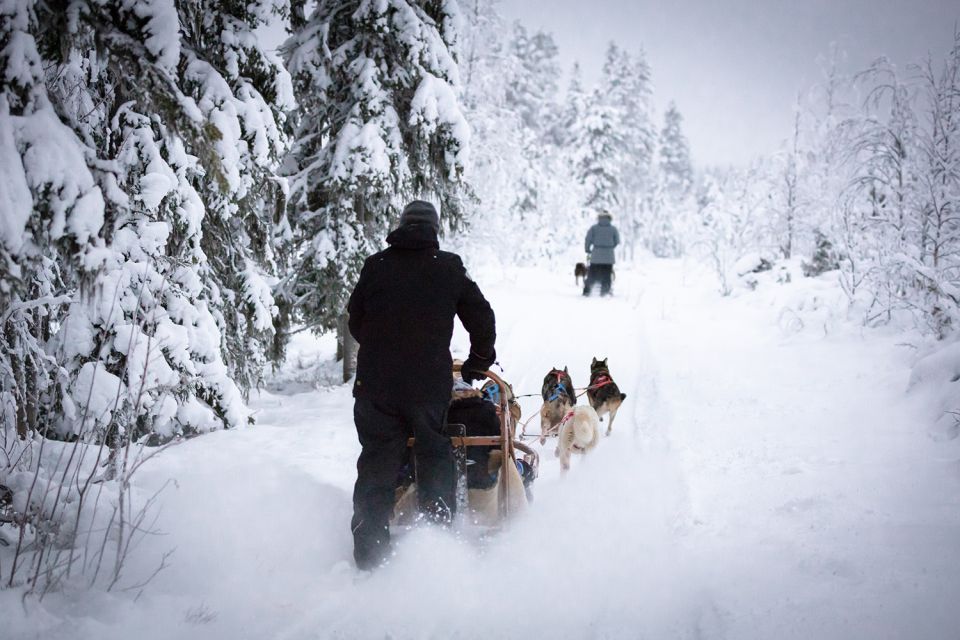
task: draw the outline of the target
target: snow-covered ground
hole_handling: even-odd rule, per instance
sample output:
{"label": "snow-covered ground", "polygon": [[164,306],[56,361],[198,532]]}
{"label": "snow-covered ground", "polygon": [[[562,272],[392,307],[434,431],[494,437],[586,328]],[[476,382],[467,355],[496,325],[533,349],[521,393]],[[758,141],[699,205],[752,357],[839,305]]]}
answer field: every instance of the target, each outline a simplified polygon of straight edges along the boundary
{"label": "snow-covered ground", "polygon": [[[956,638],[960,620],[960,443],[929,437],[931,395],[922,388],[907,393],[912,357],[899,334],[859,331],[841,323],[783,322],[782,293],[759,291],[721,299],[701,273],[676,261],[648,261],[633,269],[619,268],[613,299],[582,299],[569,274],[529,269],[502,281],[476,275],[498,314],[499,360],[517,393],[536,393],[550,367],[568,365],[576,385],[585,385],[591,356],[608,357],[611,373],[628,397],[609,438],[561,480],[550,443],[544,450],[533,510],[502,533],[481,542],[441,530],[417,529],[401,537],[392,563],[372,574],[358,573],[351,564],[350,499],[357,450],[349,387],[334,384],[331,341],[300,336],[292,348],[291,363],[254,402],[257,427],[203,436],[166,451],[137,474],[138,487],[147,494],[173,477],[177,483],[162,494],[159,526],[166,534],[144,540],[129,571],[148,572],[164,551],[175,549],[167,567],[139,594],[55,594],[22,608],[12,592],[0,592],[5,638],[285,638],[912,638]],[[538,410],[538,398],[524,400],[524,420]],[[454,351],[466,353],[465,337],[458,333]]]}

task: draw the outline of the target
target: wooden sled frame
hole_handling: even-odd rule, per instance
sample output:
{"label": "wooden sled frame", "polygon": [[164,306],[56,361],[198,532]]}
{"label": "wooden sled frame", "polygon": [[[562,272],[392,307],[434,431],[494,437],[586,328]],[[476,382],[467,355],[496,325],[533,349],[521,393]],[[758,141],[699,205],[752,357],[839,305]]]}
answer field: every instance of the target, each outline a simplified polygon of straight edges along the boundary
{"label": "wooden sled frame", "polygon": [[[516,424],[510,411],[509,402],[511,391],[505,381],[489,369],[483,374],[499,387],[498,411],[500,424],[500,436],[464,436],[465,426],[460,425],[460,435],[450,436],[452,446],[460,450],[458,467],[461,477],[465,482],[466,468],[466,447],[499,447],[502,453],[501,471],[498,475],[497,494],[498,517],[503,522],[528,504],[524,498],[523,504],[515,504],[517,495],[524,495],[522,487],[516,488],[511,485],[517,482],[523,483],[518,473],[506,472],[507,464],[513,465],[517,449],[526,455],[535,469],[539,468],[539,455],[533,449],[519,441],[514,440]],[[410,437],[407,442],[408,447],[414,446],[415,438]],[[454,372],[460,372],[460,365],[454,365]]]}

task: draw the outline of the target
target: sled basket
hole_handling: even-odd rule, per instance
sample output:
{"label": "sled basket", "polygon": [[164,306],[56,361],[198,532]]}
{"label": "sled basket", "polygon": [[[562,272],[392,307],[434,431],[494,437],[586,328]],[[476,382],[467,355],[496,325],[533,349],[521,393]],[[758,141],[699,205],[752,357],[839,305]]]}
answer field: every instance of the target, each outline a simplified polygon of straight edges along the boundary
{"label": "sled basket", "polygon": [[[490,370],[484,374],[498,386],[497,404],[500,427],[500,436],[466,436],[466,426],[459,424],[446,424],[446,432],[450,437],[458,467],[458,486],[466,492],[466,506],[478,522],[490,525],[502,524],[528,506],[528,502],[522,479],[515,463],[518,450],[523,453],[526,461],[536,470],[539,465],[539,457],[536,451],[515,439],[516,422],[509,406],[512,393],[507,383]],[[466,489],[467,449],[471,447],[494,447],[491,457],[499,451],[500,465],[496,483],[491,489]],[[395,516],[411,510],[411,491],[409,486],[397,496]],[[416,439],[410,437],[406,446],[412,447]],[[454,372],[460,372],[459,364],[454,364]],[[400,504],[407,501],[405,508]]]}

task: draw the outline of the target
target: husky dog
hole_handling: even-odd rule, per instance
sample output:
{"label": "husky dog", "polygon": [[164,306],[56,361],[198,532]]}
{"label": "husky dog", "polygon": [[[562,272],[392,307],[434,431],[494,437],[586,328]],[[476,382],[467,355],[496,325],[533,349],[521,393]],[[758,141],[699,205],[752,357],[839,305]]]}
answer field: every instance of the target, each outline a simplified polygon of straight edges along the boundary
{"label": "husky dog", "polygon": [[623,401],[627,396],[621,392],[611,377],[607,363],[607,359],[600,360],[593,358],[591,365],[591,374],[587,394],[588,402],[596,411],[601,421],[604,415],[609,414],[610,418],[606,433],[608,437],[611,433],[613,421]]}
{"label": "husky dog", "polygon": [[541,423],[541,431],[540,444],[544,444],[548,435],[557,435],[560,422],[563,418],[576,404],[576,397],[572,381],[566,367],[562,370],[554,368],[545,376],[542,389],[543,404],[540,411]]}
{"label": "husky dog", "polygon": [[582,280],[586,278],[588,274],[588,268],[586,264],[581,262],[577,262],[575,266],[575,281],[578,286],[580,285]]}
{"label": "husky dog", "polygon": [[558,444],[555,454],[559,457],[562,473],[570,469],[570,460],[573,453],[585,454],[594,448],[598,444],[600,437],[599,417],[594,409],[588,406],[575,406],[560,421]]}

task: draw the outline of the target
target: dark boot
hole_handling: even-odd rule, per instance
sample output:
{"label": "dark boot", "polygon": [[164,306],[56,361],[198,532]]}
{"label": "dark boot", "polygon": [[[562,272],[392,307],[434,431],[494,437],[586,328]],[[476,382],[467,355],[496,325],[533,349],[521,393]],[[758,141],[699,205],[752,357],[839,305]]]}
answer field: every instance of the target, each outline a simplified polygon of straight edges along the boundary
{"label": "dark boot", "polygon": [[354,514],[351,524],[354,540],[354,557],[357,568],[361,570],[372,570],[381,565],[390,554],[390,534],[388,525],[371,526],[358,515]]}

